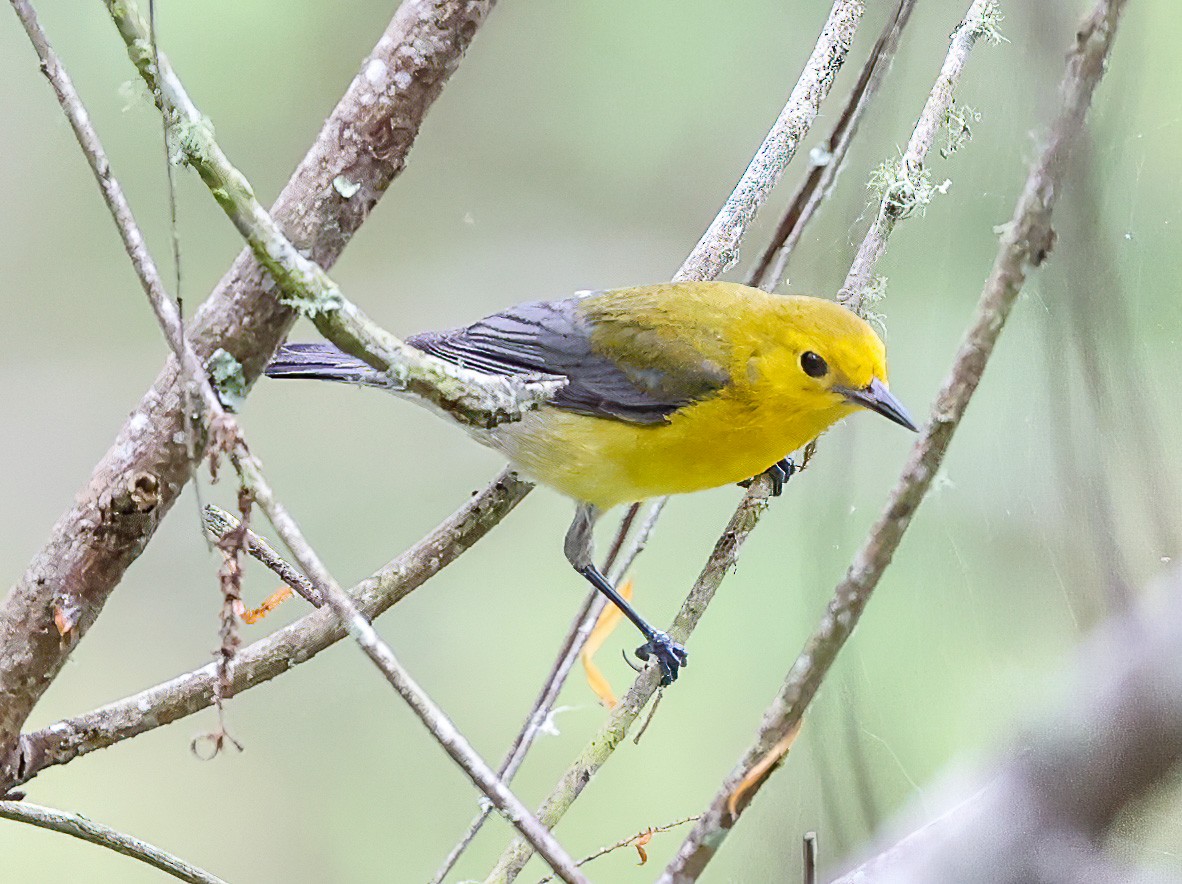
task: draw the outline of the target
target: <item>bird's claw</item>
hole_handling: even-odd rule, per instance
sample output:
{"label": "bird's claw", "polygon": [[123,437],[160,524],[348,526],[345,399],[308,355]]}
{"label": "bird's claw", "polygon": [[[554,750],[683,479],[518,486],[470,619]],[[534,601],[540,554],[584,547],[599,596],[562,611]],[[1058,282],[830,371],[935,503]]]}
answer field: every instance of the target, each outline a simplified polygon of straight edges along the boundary
{"label": "bird's claw", "polygon": [[[767,475],[771,483],[771,496],[776,497],[781,496],[785,483],[799,470],[794,461],[791,457],[787,457],[769,467],[762,475]],[[737,483],[742,487],[749,487],[755,478]]]}
{"label": "bird's claw", "polygon": [[636,656],[643,661],[648,661],[650,657],[655,658],[660,668],[662,686],[667,686],[677,679],[680,667],[688,665],[688,655],[684,647],[671,639],[669,635],[661,631],[655,631],[650,640],[636,650]]}

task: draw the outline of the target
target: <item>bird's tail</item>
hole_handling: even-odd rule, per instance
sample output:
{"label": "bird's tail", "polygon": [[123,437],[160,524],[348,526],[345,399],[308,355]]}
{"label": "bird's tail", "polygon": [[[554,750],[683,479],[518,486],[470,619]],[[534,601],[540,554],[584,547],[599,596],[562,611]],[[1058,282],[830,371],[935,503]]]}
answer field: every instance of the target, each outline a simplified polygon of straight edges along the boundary
{"label": "bird's tail", "polygon": [[393,385],[388,375],[374,369],[362,361],[329,344],[308,344],[287,344],[282,346],[264,370],[267,377],[284,379],[291,378],[325,380],[390,389]]}

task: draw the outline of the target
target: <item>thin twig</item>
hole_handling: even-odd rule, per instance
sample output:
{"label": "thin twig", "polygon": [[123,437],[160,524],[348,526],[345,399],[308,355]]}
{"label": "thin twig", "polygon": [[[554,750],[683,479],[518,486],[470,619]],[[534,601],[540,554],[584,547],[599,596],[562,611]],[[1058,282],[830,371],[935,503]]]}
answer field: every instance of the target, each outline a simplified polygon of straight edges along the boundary
{"label": "thin twig", "polygon": [[[205,400],[209,419],[226,438],[226,446],[247,490],[265,513],[323,599],[386,678],[450,756],[566,882],[583,881],[566,852],[497,777],[414,680],[322,564],[264,478],[259,463],[248,450],[237,427],[221,407],[193,350],[184,339],[174,303],[165,296],[162,282],[128,206],[110,170],[106,155],[60,62],[55,55],[26,0],[12,0],[44,64],[44,68],[86,154],[162,328],[180,363],[199,369],[201,397]],[[231,668],[237,642],[227,641],[223,626],[223,645],[217,666],[214,701],[220,711],[231,684]],[[230,585],[229,600],[235,599],[238,565],[235,551],[231,553],[223,570],[223,587]],[[245,539],[245,524],[238,525],[232,549],[240,549]],[[222,726],[218,736],[218,745],[226,734]],[[235,618],[232,609],[222,620]],[[244,497],[244,511],[249,505],[249,497]]]}
{"label": "thin twig", "polygon": [[485,428],[521,417],[521,413],[547,400],[565,381],[542,376],[526,381],[485,374],[449,364],[408,345],[370,320],[356,305],[347,300],[321,266],[304,256],[287,237],[256,197],[250,183],[223,152],[206,117],[197,109],[163,54],[150,51],[150,31],[133,0],[106,0],[107,8],[127,47],[129,57],[147,84],[173,132],[175,143],[281,290],[281,301],[313,321],[321,333],[338,346],[390,376],[392,388],[411,394],[446,411],[462,422]]}
{"label": "thin twig", "polygon": [[908,22],[917,0],[900,0],[894,14],[884,27],[845,105],[822,148],[815,148],[817,160],[810,153],[811,169],[798,188],[767,246],[748,274],[748,283],[770,292],[779,286],[784,277],[788,260],[809,221],[831,192],[843,168],[848,149],[858,131],[863,115],[869,107],[890,70],[902,33]]}
{"label": "thin twig", "polygon": [[[83,816],[24,802],[0,801],[0,818],[21,822],[72,836],[143,862],[177,879],[194,884],[227,884],[223,880],[198,867],[137,838],[125,834]],[[52,860],[45,860],[52,866]]]}
{"label": "thin twig", "polygon": [[622,518],[612,542],[605,556],[601,569],[606,574],[610,574],[636,519],[642,504],[638,502],[629,505]]}
{"label": "thin twig", "polygon": [[810,831],[803,836],[802,845],[803,884],[817,884],[818,854],[818,846],[817,833]]}
{"label": "thin twig", "polygon": [[[606,603],[602,595],[594,590],[588,594],[580,611],[575,617],[531,710],[506,754],[498,773],[504,782],[511,783],[536,739],[542,732],[553,711],[559,695]],[[667,498],[660,498],[650,504],[648,513],[625,552],[622,547],[640,505],[629,507],[605,560],[603,569],[613,584],[617,586],[646,545]],[[476,815],[463,835],[442,863],[431,880],[433,884],[440,884],[475,838],[491,811],[486,805]]]}
{"label": "thin twig", "polygon": [[644,519],[631,542],[618,560],[611,563],[608,567],[608,574],[613,583],[618,584],[627,574],[638,557],[646,548],[657,523],[668,501],[667,497],[652,500]]}
{"label": "thin twig", "polygon": [[924,161],[952,107],[955,92],[973,47],[981,37],[1000,38],[996,29],[1000,18],[997,0],[974,0],[964,18],[952,33],[949,49],[939,73],[902,156],[892,167],[895,183],[885,186],[876,216],[859,249],[838,297],[838,301],[858,313],[864,312],[872,285],[874,268],[885,252],[888,238],[896,222],[930,199],[932,187],[924,185],[927,174]]}
{"label": "thin twig", "polygon": [[[316,589],[302,573],[279,555],[266,539],[248,528],[245,533],[246,552],[274,572],[286,585],[294,590],[315,607],[320,607],[323,603]],[[239,527],[240,521],[229,513],[211,504],[205,506],[203,513],[203,521],[206,532],[214,541],[218,541]]]}
{"label": "thin twig", "polygon": [[[182,370],[179,376],[185,402],[202,406],[188,426],[209,435],[208,426],[215,423],[228,438],[239,438],[236,427],[207,379],[204,368],[186,339],[176,303],[168,296],[156,266],[117,179],[113,175],[105,150],[69,77],[27,0],[13,0],[13,5],[42,63],[42,68],[88,162],[161,329]],[[218,713],[218,731],[212,736],[215,754],[227,743],[242,748],[225,730],[224,707],[231,683],[230,668],[239,644],[235,603],[240,601],[240,553],[246,527],[242,527],[223,538],[220,546],[224,559],[218,575],[223,597],[219,628],[218,671],[213,700]],[[56,620],[59,633],[71,633],[77,620],[71,610],[62,606]],[[246,513],[250,502],[243,501],[243,509]]]}
{"label": "thin twig", "polygon": [[[174,301],[180,324],[180,336],[183,349],[185,331],[184,324],[184,303],[182,293],[182,263],[178,216],[178,206],[175,168],[172,159],[172,147],[169,127],[165,118],[161,117],[161,147],[166,175],[166,186],[169,215],[169,231],[174,273]],[[149,20],[150,42],[155,64],[159,69],[156,4],[155,0],[149,0]],[[185,432],[185,442],[190,462],[195,469],[199,461],[197,444],[195,436],[199,428],[191,422]],[[192,388],[193,378],[182,371],[180,376],[185,402],[186,415],[193,415]],[[199,485],[194,485],[199,513],[203,509]]]}
{"label": "thin twig", "polygon": [[[216,673],[212,663],[82,715],[58,721],[21,738],[20,754],[24,761],[20,783],[26,782],[47,767],[66,764],[78,757],[129,739],[210,707]],[[362,615],[372,620],[411,593],[479,540],[525,497],[533,487],[506,469],[488,486],[418,542],[374,574],[348,591]],[[349,634],[332,611],[323,609],[310,613],[274,633],[238,651],[233,670],[233,694],[237,696],[304,663]]]}
{"label": "thin twig", "polygon": [[[189,423],[175,360],[170,358],[115,438],[0,605],[0,792],[28,773],[30,759],[22,756],[19,732],[30,712],[100,613],[130,564],[139,556],[190,478],[192,461],[185,441]],[[425,118],[491,10],[494,0],[404,0],[274,203],[271,214],[310,257],[323,267],[330,267],[403,168]],[[243,251],[194,317],[185,338],[203,358],[220,349],[236,358],[247,386],[256,378],[295,317],[273,297],[273,284],[248,249]],[[347,169],[353,195],[345,199],[332,184]],[[393,73],[388,80],[375,85],[369,74],[378,69]],[[497,489],[488,489],[483,503],[504,499]],[[461,535],[475,527],[479,536],[491,526],[456,526]],[[58,622],[74,627],[61,633]],[[202,695],[199,709],[208,703],[208,695]]]}
{"label": "thin twig", "polygon": [[1042,154],[1032,166],[1010,222],[1003,233],[995,262],[962,345],[933,406],[931,417],[914,448],[884,510],[854,558],[845,578],[839,583],[825,615],[792,668],[775,700],[766,712],[756,740],[722,786],[711,805],[666,870],[661,882],[695,882],[767,776],[747,785],[741,800],[727,807],[735,787],[772,746],[800,722],[805,711],[844,643],[848,640],[943,461],[955,431],[976,388],[1029,269],[1038,267],[1047,258],[1055,240],[1050,216],[1068,164],[1071,148],[1080,134],[1095,89],[1104,72],[1124,0],[1102,0],[1082,26],[1068,61],[1061,89],[1062,103]]}
{"label": "thin twig", "polygon": [[[93,173],[131,261],[159,324],[182,369],[179,376],[188,415],[199,401],[203,405],[188,428],[204,430],[206,420],[218,420],[226,427],[233,425],[206,379],[204,368],[186,341],[176,303],[169,297],[118,181],[111,172],[109,160],[77,92],[27,0],[13,0],[13,6],[42,62],[42,70],[51,85]],[[218,729],[213,738],[215,752],[228,743],[242,748],[227,732],[224,716],[224,705],[230,681],[230,667],[238,646],[237,619],[233,605],[240,600],[240,563],[238,554],[241,547],[242,530],[226,536],[221,545],[224,560],[218,574],[224,601],[220,613],[218,660],[218,677],[215,683],[214,702],[218,715]],[[80,612],[70,606],[60,604],[54,618],[57,629],[64,637],[74,630]]]}
{"label": "thin twig", "polygon": [[[646,844],[648,839],[654,834],[663,833],[697,820],[698,816],[689,816],[664,825],[648,828],[608,845],[581,859],[576,863],[580,867],[603,856],[628,846]],[[546,884],[553,880],[553,875],[548,875],[539,880],[538,884]]]}
{"label": "thin twig", "polygon": [[[659,686],[659,673],[650,666],[641,672],[605,722],[562,776],[537,813],[538,819],[549,828],[553,828],[578,797],[594,775],[611,756]],[[732,568],[742,547],[767,504],[771,481],[761,476],[747,491],[740,506],[719,538],[706,564],[682,606],[669,632],[675,640],[684,643],[693,632],[727,572]],[[516,839],[505,850],[488,879],[490,883],[512,881],[533,853],[522,839]]]}
{"label": "thin twig", "polygon": [[[222,537],[216,545],[224,558],[218,572],[222,601],[219,613],[219,646],[216,651],[217,676],[214,693],[217,726],[215,732],[194,739],[191,745],[193,752],[200,757],[211,758],[221,753],[227,745],[242,751],[244,746],[230,734],[225,706],[232,693],[232,672],[234,660],[241,644],[239,628],[239,613],[242,609],[242,558],[246,548],[246,535],[253,502],[251,492],[240,482],[238,494],[240,520],[237,528]],[[212,747],[203,756],[197,747],[204,742]]]}
{"label": "thin twig", "polygon": [[864,11],[863,0],[836,0],[810,57],[783,110],[730,196],[675,276],[674,281],[714,279],[738,260],[740,243],[748,228],[804,140],[845,59]]}
{"label": "thin twig", "polygon": [[[204,378],[206,371],[191,349],[185,350],[183,330],[175,302],[169,297],[118,181],[111,172],[109,160],[77,92],[59,57],[51,45],[28,0],[10,0],[39,58],[42,71],[52,88],[96,179],[134,269],[144,288],[153,311],[171,349],[185,356],[185,369],[196,379]],[[218,404],[211,394],[205,397],[205,405]]]}
{"label": "thin twig", "polygon": [[327,570],[290,515],[277,499],[262,474],[258,462],[242,447],[231,455],[247,486],[304,572],[316,587],[325,603],[347,627],[348,631],[440,745],[490,801],[540,853],[559,877],[572,884],[585,881],[567,852],[476,752],[452,722],[417,683]]}
{"label": "thin twig", "polygon": [[[743,236],[805,138],[846,57],[864,10],[864,3],[836,0],[806,66],[792,91],[789,100],[732,193],[673,280],[713,279],[736,261]],[[758,521],[758,513],[767,503],[765,483],[752,484],[731,520],[730,526],[743,525],[734,551],[720,552],[735,536],[729,527],[720,539],[703,574],[691,590],[674,626],[684,625],[686,637],[692,631],[721,580],[724,572],[706,582],[706,575],[717,558],[723,558],[735,551]],[[656,689],[655,683],[642,686],[646,677],[642,672],[603,729],[613,736],[599,746],[607,751],[601,758],[593,746],[569,768],[563,782],[570,782],[572,772],[589,764],[592,772],[606,760]],[[489,879],[512,880],[530,856],[520,839],[507,848]],[[591,773],[566,794],[570,801],[554,801],[564,785],[557,786],[547,801],[554,816],[546,822],[552,827],[578,795]],[[581,626],[595,623],[589,610]],[[644,695],[634,710],[627,701]],[[659,510],[651,516],[655,525]]]}

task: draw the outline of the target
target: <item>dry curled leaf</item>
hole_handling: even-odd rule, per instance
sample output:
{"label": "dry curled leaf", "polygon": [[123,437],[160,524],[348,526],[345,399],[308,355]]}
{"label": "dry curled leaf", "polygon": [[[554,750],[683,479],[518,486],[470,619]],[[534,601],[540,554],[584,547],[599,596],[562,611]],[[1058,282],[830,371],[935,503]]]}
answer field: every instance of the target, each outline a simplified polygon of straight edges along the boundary
{"label": "dry curled leaf", "polygon": [[293,596],[293,590],[287,586],[282,586],[266,598],[257,608],[247,609],[241,599],[234,600],[233,604],[234,612],[245,624],[252,625],[261,620],[282,603]]}
{"label": "dry curled leaf", "polygon": [[769,752],[754,765],[744,778],[740,781],[727,799],[727,808],[732,817],[737,816],[737,808],[739,803],[751,788],[760,782],[773,767],[788,753],[800,732],[802,721],[798,721],[780,741],[773,746]]}
{"label": "dry curled leaf", "polygon": [[649,828],[638,835],[633,843],[639,856],[639,865],[643,866],[648,861],[648,855],[644,848],[651,840],[655,829]]}
{"label": "dry curled leaf", "polygon": [[[613,605],[608,605],[599,616],[580,654],[580,659],[584,668],[588,685],[604,705],[609,709],[613,708],[618,702],[609,682],[594,662],[594,656],[622,619],[622,612]],[[632,599],[633,585],[631,580],[627,580],[619,588],[620,595],[627,600]]]}

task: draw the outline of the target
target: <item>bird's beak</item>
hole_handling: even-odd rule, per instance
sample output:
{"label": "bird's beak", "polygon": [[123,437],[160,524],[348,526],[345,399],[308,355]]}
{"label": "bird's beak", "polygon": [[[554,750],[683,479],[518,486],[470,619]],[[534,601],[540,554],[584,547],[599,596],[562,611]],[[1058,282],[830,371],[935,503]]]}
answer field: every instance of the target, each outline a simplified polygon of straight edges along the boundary
{"label": "bird's beak", "polygon": [[874,378],[867,387],[860,389],[837,387],[835,391],[845,396],[846,400],[875,412],[908,429],[918,433],[918,429],[907,410],[891,393],[881,380]]}

